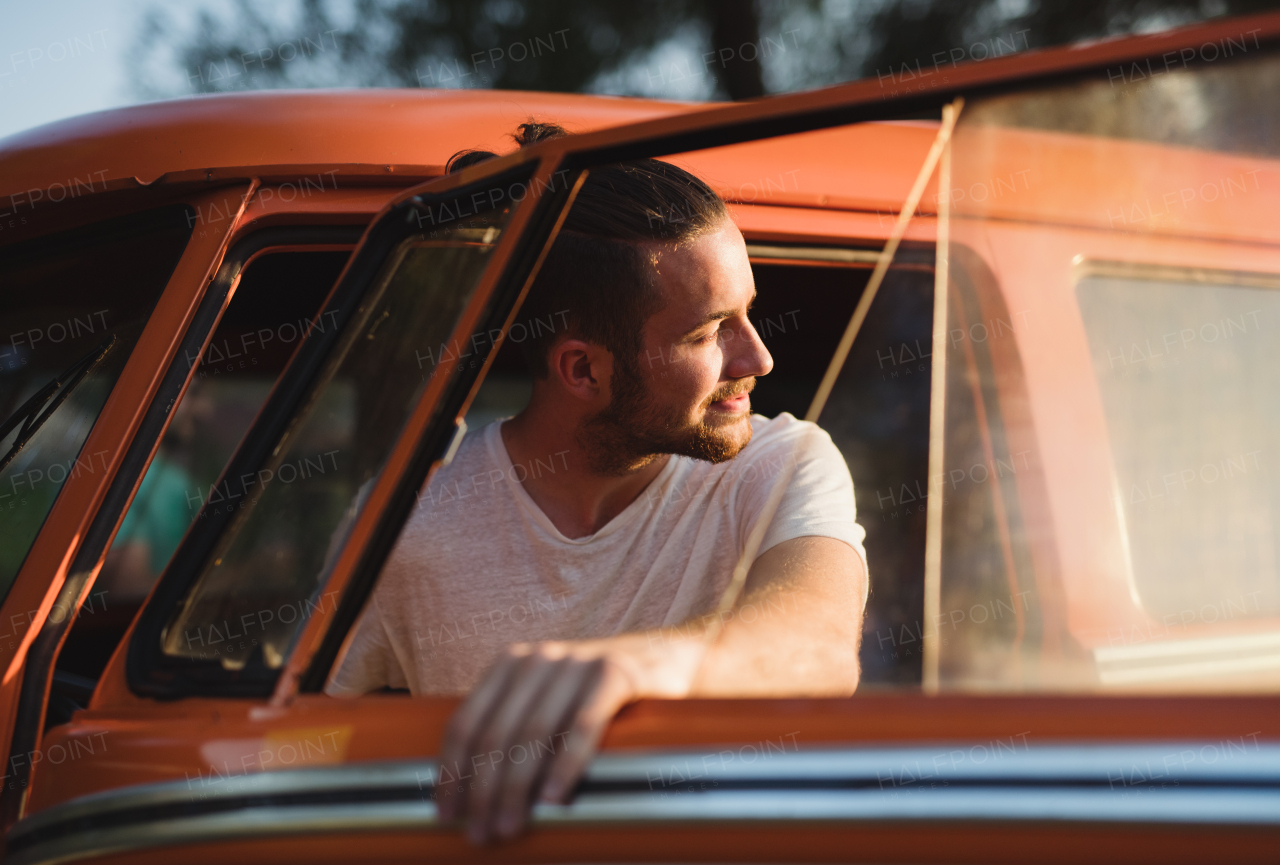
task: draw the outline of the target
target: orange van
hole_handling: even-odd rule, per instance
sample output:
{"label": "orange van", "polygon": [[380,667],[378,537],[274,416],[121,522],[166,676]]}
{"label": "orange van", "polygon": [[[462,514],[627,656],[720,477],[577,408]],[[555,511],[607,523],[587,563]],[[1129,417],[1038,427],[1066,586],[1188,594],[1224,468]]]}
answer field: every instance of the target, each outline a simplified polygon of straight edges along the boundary
{"label": "orange van", "polygon": [[[108,111],[51,124],[0,140],[0,718],[9,753],[2,797],[7,862],[615,861],[1188,861],[1273,858],[1280,842],[1280,380],[1280,14],[866,81],[738,105],[704,106],[585,96],[464,91],[273,92],[199,97]],[[520,410],[530,385],[515,348],[539,323],[519,306],[585,171],[642,155],[672,159],[707,180],[726,200],[747,241],[759,294],[753,321],[777,365],[755,390],[756,412],[809,417],[833,435],[855,479],[873,586],[861,641],[862,685],[853,699],[641,701],[620,713],[570,806],[537,805],[531,832],[513,844],[477,851],[434,817],[435,751],[456,698],[384,693],[334,700],[321,691],[387,555],[430,475],[471,428]],[[443,177],[447,157],[464,147],[511,151],[508,133],[531,116],[577,132]],[[467,623],[437,622],[422,638],[465,646]]]}

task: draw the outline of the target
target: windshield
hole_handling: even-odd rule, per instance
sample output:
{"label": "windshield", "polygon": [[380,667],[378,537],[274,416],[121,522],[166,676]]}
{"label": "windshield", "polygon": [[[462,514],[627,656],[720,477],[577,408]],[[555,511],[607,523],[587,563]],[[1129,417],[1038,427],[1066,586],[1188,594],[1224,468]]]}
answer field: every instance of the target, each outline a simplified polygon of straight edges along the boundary
{"label": "windshield", "polygon": [[0,259],[0,293],[6,299],[0,311],[0,420],[0,542],[0,598],[7,592],[67,478],[104,471],[115,454],[82,452],[82,447],[184,249],[191,230],[186,207],[173,207],[112,221],[5,248]]}

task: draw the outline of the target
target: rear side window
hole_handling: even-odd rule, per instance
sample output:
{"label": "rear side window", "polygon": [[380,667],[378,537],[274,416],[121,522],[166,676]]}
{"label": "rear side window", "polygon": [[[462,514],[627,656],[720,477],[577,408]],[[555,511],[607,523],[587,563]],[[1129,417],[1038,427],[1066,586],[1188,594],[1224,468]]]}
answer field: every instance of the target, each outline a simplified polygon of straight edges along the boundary
{"label": "rear side window", "polygon": [[83,445],[184,250],[191,234],[192,210],[180,205],[132,215],[8,247],[0,251],[0,440],[0,598],[6,595],[67,478],[104,471],[114,454],[82,452]]}
{"label": "rear side window", "polygon": [[1280,319],[1280,278],[1164,268],[1146,274],[1131,266],[1130,272],[1088,274],[1076,287],[1107,422],[1117,482],[1117,504],[1126,528],[1132,582],[1141,604],[1156,622],[1182,626],[1185,617],[1206,625],[1217,621],[1280,615],[1280,567],[1275,540],[1280,533],[1280,485],[1267,455],[1280,434],[1280,410],[1273,396],[1280,391],[1280,347],[1273,335]]}

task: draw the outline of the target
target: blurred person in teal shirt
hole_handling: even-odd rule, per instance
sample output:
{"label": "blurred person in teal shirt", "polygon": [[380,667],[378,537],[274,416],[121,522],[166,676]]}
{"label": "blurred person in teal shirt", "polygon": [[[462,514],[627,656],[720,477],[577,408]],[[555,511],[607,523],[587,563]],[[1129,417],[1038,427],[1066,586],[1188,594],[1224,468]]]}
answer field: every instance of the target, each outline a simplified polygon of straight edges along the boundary
{"label": "blurred person in teal shirt", "polygon": [[108,554],[94,589],[107,589],[109,602],[138,603],[145,597],[175,551],[196,514],[200,503],[197,485],[186,465],[190,462],[198,411],[194,409],[202,400],[187,398],[180,404],[156,454],[144,477]]}

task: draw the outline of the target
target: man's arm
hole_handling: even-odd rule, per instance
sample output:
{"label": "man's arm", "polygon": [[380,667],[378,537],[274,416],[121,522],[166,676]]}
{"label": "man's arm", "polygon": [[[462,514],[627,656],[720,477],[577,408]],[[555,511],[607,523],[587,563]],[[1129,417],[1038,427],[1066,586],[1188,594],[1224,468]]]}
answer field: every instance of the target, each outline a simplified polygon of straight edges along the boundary
{"label": "man's arm", "polygon": [[[510,648],[477,686],[449,723],[441,750],[441,771],[436,800],[441,820],[467,819],[469,836],[478,843],[519,834],[533,800],[565,802],[589,762],[611,718],[627,703],[643,697],[678,698],[689,696],[831,696],[852,694],[858,682],[858,646],[867,573],[858,554],[843,541],[822,537],[801,537],[782,542],[762,554],[751,567],[742,594],[714,642],[707,646],[715,614],[672,628],[595,640],[519,644]],[[509,758],[516,747],[527,757],[519,762]]]}
{"label": "man's arm", "polygon": [[757,559],[750,572],[742,594],[717,641],[708,650],[690,694],[698,696],[852,696],[859,680],[858,656],[866,575],[859,555],[844,542],[824,537],[801,537],[778,544]]}

